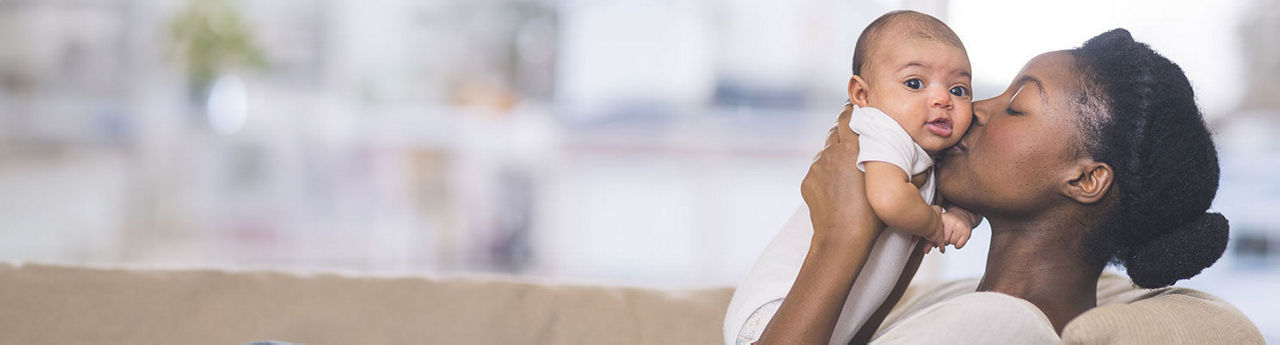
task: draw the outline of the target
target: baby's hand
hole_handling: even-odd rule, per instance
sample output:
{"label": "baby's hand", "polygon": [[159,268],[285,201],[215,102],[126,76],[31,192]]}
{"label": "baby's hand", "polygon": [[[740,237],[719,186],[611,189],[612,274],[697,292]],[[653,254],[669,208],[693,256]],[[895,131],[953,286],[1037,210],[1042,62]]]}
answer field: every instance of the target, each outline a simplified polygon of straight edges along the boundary
{"label": "baby's hand", "polygon": [[949,241],[949,234],[947,231],[945,212],[942,207],[935,205],[931,205],[936,215],[940,221],[936,222],[929,234],[917,234],[924,240],[930,243],[934,247],[944,247]]}
{"label": "baby's hand", "polygon": [[939,240],[930,240],[932,246],[926,248],[926,253],[930,252],[932,248],[938,248],[941,253],[945,253],[945,249],[948,244],[952,245],[957,249],[963,248],[970,237],[974,225],[965,217],[943,211],[941,207],[935,206],[935,210],[939,211],[942,222],[942,238]]}
{"label": "baby's hand", "polygon": [[943,213],[942,218],[944,226],[944,233],[946,234],[947,244],[951,244],[957,249],[963,248],[971,236],[971,232],[973,227],[966,218],[950,213]]}

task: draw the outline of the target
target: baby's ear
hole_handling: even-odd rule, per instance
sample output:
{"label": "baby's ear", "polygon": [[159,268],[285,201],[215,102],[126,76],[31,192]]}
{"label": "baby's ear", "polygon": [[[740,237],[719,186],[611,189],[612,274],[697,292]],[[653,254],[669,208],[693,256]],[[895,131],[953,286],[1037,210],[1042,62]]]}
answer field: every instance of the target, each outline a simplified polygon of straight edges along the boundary
{"label": "baby's ear", "polygon": [[860,107],[866,107],[868,104],[868,84],[860,75],[853,75],[849,80],[847,91],[848,91],[848,96],[851,103]]}

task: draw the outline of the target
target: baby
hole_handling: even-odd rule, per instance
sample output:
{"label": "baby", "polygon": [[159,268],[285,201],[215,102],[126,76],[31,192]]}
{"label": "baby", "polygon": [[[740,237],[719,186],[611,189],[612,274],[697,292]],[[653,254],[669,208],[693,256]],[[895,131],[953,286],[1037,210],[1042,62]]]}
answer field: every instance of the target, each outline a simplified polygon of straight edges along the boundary
{"label": "baby", "polygon": [[[936,186],[932,157],[957,143],[969,126],[972,118],[971,80],[970,63],[962,43],[950,28],[934,17],[913,11],[899,11],[885,14],[868,25],[857,40],[853,60],[853,73],[848,86],[849,100],[855,106],[849,126],[859,135],[858,168],[865,172],[866,192],[872,211],[890,228],[879,236],[847,299],[831,339],[831,344],[846,344],[887,298],[916,246],[916,236],[941,250],[947,245],[963,246],[981,217],[959,208],[933,206]],[[790,289],[809,248],[812,228],[807,208],[802,206],[768,246],[744,282],[737,289],[727,312],[724,328],[725,343],[751,343],[757,339]]]}

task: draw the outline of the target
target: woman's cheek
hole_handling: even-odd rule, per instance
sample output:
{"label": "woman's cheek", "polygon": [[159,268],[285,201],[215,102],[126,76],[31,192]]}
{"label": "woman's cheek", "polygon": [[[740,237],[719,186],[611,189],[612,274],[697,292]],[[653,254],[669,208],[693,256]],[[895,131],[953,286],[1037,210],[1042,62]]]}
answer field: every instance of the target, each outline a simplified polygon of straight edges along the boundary
{"label": "woman's cheek", "polygon": [[996,123],[985,129],[978,145],[983,149],[972,163],[972,168],[987,170],[985,174],[980,174],[987,177],[984,182],[993,190],[998,190],[1005,186],[1020,184],[1021,170],[1025,168],[1026,158],[1026,153],[1015,138]]}

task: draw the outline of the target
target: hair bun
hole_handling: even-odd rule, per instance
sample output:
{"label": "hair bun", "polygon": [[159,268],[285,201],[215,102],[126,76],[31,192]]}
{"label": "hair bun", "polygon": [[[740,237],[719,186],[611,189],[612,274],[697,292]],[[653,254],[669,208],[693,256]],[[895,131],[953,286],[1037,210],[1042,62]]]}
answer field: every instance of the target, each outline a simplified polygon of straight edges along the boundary
{"label": "hair bun", "polygon": [[1168,286],[1179,280],[1189,278],[1196,275],[1219,259],[1227,246],[1229,225],[1227,219],[1219,213],[1208,212],[1174,230],[1163,232],[1132,251],[1124,261],[1127,272],[1135,284],[1144,288],[1156,288]]}
{"label": "hair bun", "polygon": [[1123,28],[1116,28],[1096,36],[1088,40],[1084,45],[1099,45],[1110,46],[1116,44],[1131,44],[1135,42],[1130,32]]}

